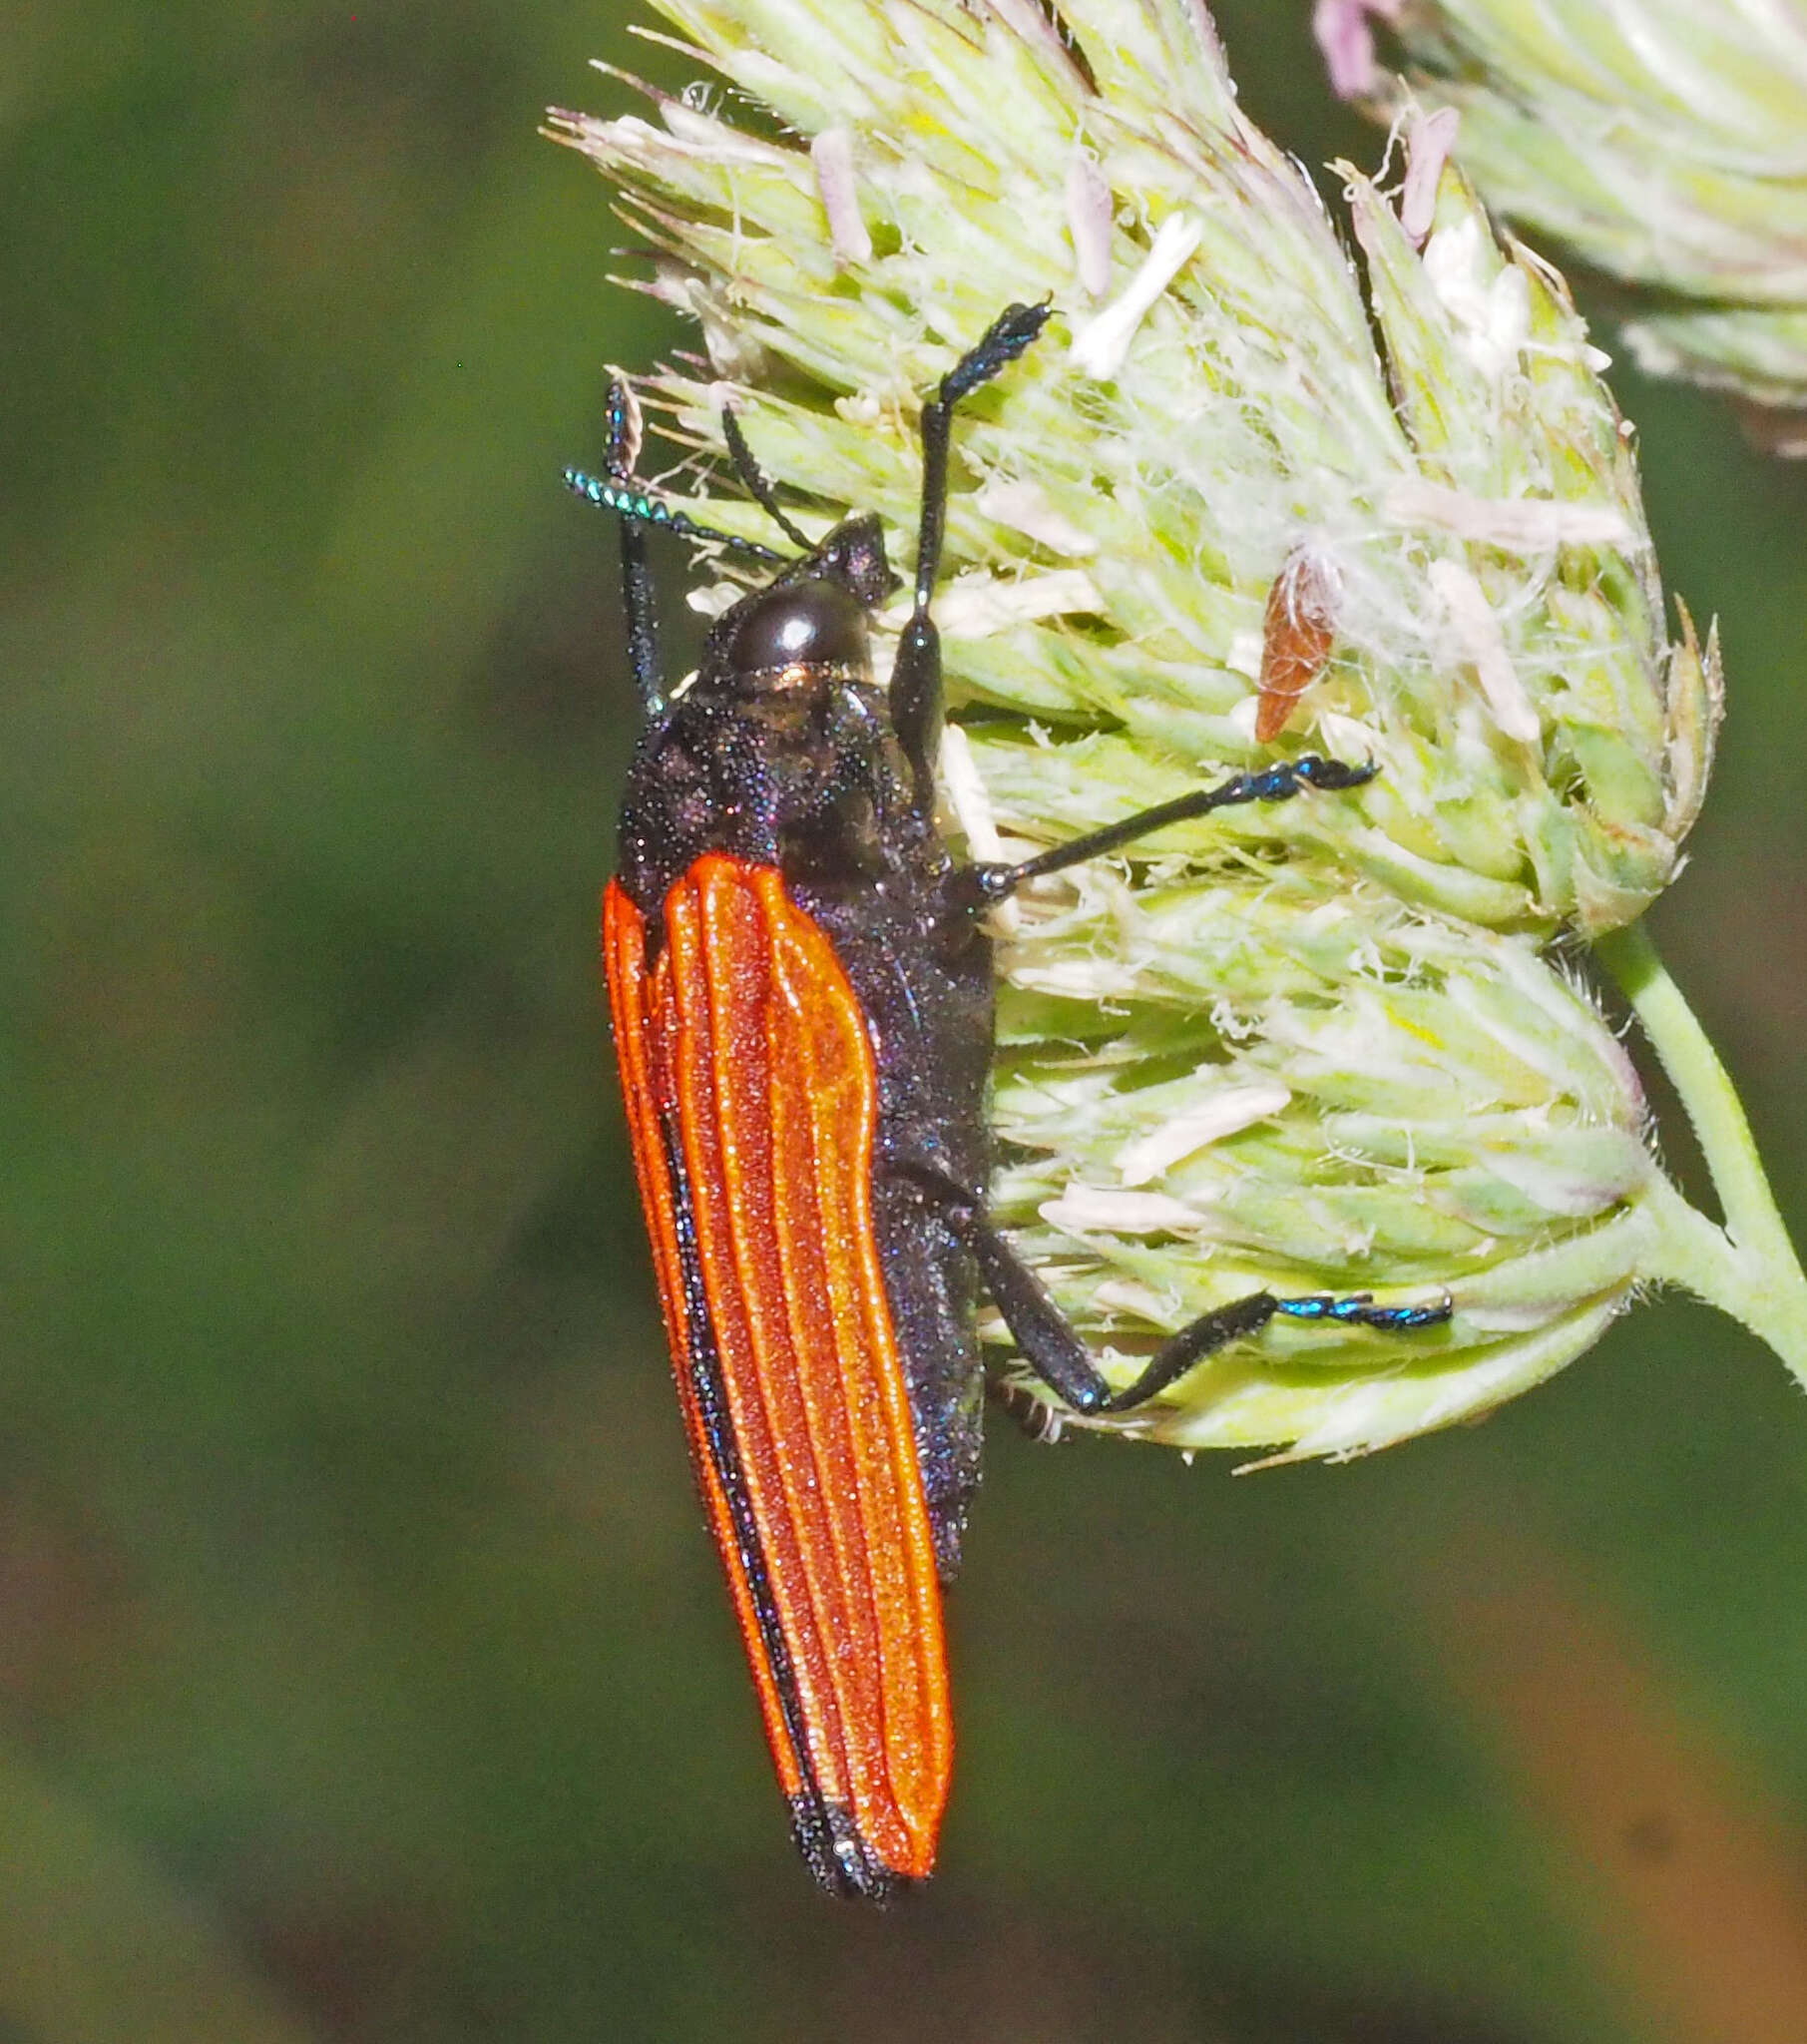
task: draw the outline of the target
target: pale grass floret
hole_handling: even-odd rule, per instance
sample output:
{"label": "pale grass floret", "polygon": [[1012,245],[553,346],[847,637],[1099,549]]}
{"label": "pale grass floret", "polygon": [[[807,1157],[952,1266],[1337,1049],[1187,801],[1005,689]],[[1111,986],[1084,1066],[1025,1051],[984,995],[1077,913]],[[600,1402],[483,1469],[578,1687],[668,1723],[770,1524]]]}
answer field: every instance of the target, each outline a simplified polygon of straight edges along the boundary
{"label": "pale grass floret", "polygon": [[[1492,208],[1653,294],[1622,331],[1645,368],[1731,389],[1763,405],[1798,412],[1807,401],[1807,15],[1791,0],[1421,0],[1409,7],[1364,0],[1319,0],[1313,19],[1336,88],[1391,122],[1414,106],[1460,124],[1457,154]],[[1367,14],[1393,25],[1403,76],[1383,67]],[[1785,417],[1770,424],[1779,451],[1807,453],[1807,425]]]}

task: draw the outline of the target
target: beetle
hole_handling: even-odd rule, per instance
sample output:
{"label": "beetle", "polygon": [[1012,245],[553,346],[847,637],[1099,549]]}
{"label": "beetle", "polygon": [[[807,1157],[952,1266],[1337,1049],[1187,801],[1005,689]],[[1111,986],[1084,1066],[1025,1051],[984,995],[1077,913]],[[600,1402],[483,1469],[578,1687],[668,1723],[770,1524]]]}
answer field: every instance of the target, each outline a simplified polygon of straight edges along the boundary
{"label": "beetle", "polygon": [[[620,815],[619,867],[604,896],[603,947],[628,1125],[698,1490],[724,1569],[799,1849],[827,1891],[879,1901],[931,1872],[953,1756],[940,1590],[954,1576],[979,1468],[984,1373],[974,1327],[980,1289],[990,1294],[1030,1368],[1079,1413],[1127,1412],[1173,1382],[1202,1357],[1280,1316],[1402,1330],[1446,1320],[1451,1306],[1259,1292],[1203,1313],[1161,1345],[1132,1384],[1115,1391],[1045,1288],[986,1213],[995,969],[984,915],[1023,885],[1221,807],[1359,787],[1375,769],[1308,756],[1233,776],[1014,864],[957,861],[935,823],[935,756],[943,717],[941,653],[931,607],[943,549],[951,426],[959,402],[1023,354],[1049,318],[1047,306],[1011,304],[948,372],[920,414],[922,481],[913,598],[886,684],[874,680],[868,624],[895,585],[877,515],[856,513],[813,542],[783,512],[729,412],[722,416],[741,482],[800,550],[794,558],[700,526],[636,481],[639,417],[626,383],[611,383],[608,473],[566,475],[575,492],[619,514],[629,658],[645,716]],[[690,683],[668,695],[661,671],[645,534],[656,526],[737,548],[773,571],[717,617]]]}

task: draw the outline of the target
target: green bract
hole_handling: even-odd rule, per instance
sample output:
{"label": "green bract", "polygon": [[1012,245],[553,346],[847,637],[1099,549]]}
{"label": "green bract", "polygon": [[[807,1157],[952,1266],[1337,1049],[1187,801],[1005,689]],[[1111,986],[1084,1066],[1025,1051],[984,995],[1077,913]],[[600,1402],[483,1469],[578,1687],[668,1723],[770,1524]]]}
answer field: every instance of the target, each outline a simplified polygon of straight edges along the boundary
{"label": "green bract", "polygon": [[[1466,184],[1420,136],[1400,218],[1371,181],[1343,166],[1361,276],[1305,175],[1241,117],[1207,18],[1192,0],[1085,0],[1062,9],[1073,43],[1029,0],[658,0],[694,55],[773,116],[735,125],[695,92],[644,119],[553,118],[621,191],[624,217],[661,255],[650,288],[699,318],[716,380],[666,373],[645,386],[692,448],[718,450],[724,403],[812,531],[852,508],[877,509],[905,566],[915,534],[920,398],[1009,300],[1051,299],[1058,316],[1036,349],[960,413],[941,620],[956,718],[942,761],[950,818],[976,852],[1058,842],[1284,751],[1375,763],[1369,786],[1221,813],[1138,847],[1133,886],[1120,860],[1049,882],[1004,913],[997,1211],[1116,1370],[1205,1305],[1260,1288],[1454,1299],[1453,1323],[1413,1334],[1281,1326],[1214,1359],[1118,1427],[1177,1441],[1350,1453],[1487,1408],[1586,1347],[1640,1281],[1671,1275],[1714,1296],[1752,1290],[1704,1272],[1709,1244],[1651,1162],[1635,1074],[1588,998],[1540,949],[1567,930],[1594,938],[1628,925],[1670,878],[1704,787],[1720,691],[1711,641],[1670,644],[1626,434],[1560,276],[1528,252],[1499,246]],[[1274,748],[1253,740],[1268,592],[1303,560],[1334,618],[1332,652]],[[719,527],[774,541],[757,506],[677,492],[673,499]]]}

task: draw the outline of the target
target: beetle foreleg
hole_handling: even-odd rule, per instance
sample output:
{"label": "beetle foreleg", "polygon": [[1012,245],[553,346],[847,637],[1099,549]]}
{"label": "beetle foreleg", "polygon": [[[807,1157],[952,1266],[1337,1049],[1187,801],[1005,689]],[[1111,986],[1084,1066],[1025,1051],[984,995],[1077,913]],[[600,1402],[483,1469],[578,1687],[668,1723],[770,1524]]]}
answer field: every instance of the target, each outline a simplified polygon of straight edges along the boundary
{"label": "beetle foreleg", "polygon": [[945,538],[952,415],[958,402],[1017,358],[1033,343],[1049,316],[1048,306],[1011,304],[943,378],[936,397],[922,408],[922,482],[913,612],[901,636],[890,685],[891,722],[913,771],[915,804],[926,815],[934,809],[933,764],[942,718],[942,674],[939,637],[929,612]]}
{"label": "beetle foreleg", "polygon": [[[645,717],[650,719],[664,710],[666,699],[660,652],[656,594],[647,552],[645,530],[639,521],[625,516],[618,519],[622,592],[629,666]],[[631,489],[642,435],[640,407],[630,385],[621,377],[611,375],[607,398],[608,444],[604,460],[613,483]]]}
{"label": "beetle foreleg", "polygon": [[1214,1350],[1236,1338],[1259,1331],[1282,1307],[1271,1293],[1256,1293],[1200,1316],[1161,1345],[1139,1377],[1124,1392],[1116,1392],[1094,1363],[1086,1345],[1040,1279],[995,1227],[974,1209],[948,1218],[975,1258],[984,1283],[1030,1368],[1069,1405],[1084,1415],[1128,1411],[1159,1392]]}

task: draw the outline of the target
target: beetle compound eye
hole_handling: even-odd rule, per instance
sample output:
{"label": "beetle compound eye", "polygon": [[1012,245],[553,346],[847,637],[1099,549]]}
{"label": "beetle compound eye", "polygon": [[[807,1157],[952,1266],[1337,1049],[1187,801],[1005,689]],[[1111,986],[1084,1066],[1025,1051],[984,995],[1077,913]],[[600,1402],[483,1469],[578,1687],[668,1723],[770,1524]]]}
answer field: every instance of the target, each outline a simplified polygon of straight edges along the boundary
{"label": "beetle compound eye", "polygon": [[870,660],[865,612],[855,597],[833,581],[813,580],[776,587],[747,610],[728,649],[728,660],[736,675],[788,674],[792,670],[849,670],[861,676],[869,674]]}

